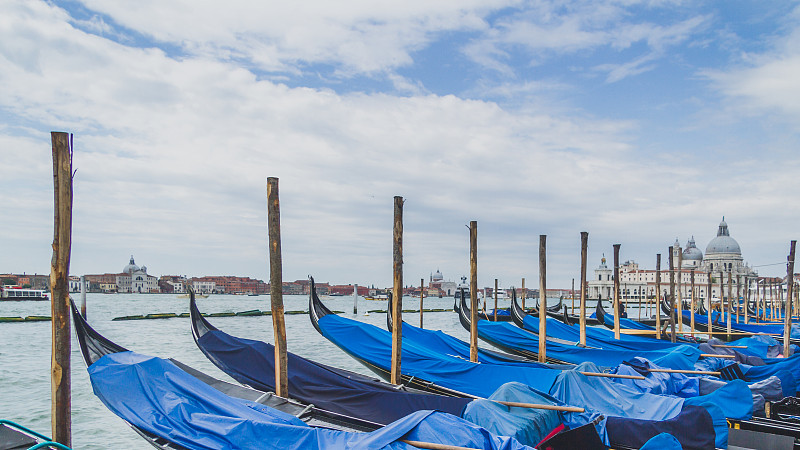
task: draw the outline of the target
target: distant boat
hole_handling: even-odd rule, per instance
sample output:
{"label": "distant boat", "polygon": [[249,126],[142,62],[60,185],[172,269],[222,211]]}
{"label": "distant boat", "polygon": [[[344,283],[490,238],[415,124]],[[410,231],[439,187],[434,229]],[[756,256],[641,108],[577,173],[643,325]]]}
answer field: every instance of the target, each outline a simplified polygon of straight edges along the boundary
{"label": "distant boat", "polygon": [[15,286],[5,286],[0,291],[0,300],[9,301],[39,300],[44,301],[49,299],[48,295],[42,290],[23,288]]}
{"label": "distant boat", "polygon": [[[210,296],[207,294],[196,294],[196,297],[203,298],[207,298]],[[190,297],[188,293],[187,294],[183,294],[176,296],[179,298],[188,298]]]}
{"label": "distant boat", "polygon": [[378,294],[380,295],[369,296],[365,296],[364,298],[365,300],[376,301],[387,301],[388,299],[388,294]]}
{"label": "distant boat", "polygon": [[246,295],[250,296],[258,296],[261,294],[255,293],[250,293]]}

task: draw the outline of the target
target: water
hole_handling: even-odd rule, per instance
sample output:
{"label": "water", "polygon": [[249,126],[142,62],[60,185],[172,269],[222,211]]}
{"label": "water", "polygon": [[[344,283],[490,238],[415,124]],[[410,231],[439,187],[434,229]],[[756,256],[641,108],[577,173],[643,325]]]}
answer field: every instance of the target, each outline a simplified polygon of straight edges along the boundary
{"label": "water", "polygon": [[[115,317],[142,314],[188,312],[188,300],[165,294],[87,294],[87,314],[90,324],[103,335],[120,345],[143,354],[176,359],[210,375],[231,382],[235,382],[209,362],[194,343],[188,318],[124,321],[111,321]],[[0,418],[11,420],[50,436],[50,384],[51,322],[26,323],[0,323]],[[93,394],[77,342],[73,335],[71,363],[73,444],[74,449],[147,449],[151,447],[125,423],[110,412]],[[306,314],[285,316],[288,351],[325,364],[367,374],[371,373],[316,332]],[[235,336],[272,342],[272,322],[270,316],[209,317],[210,322],[223,331]],[[253,309],[270,310],[269,296],[252,297],[248,296],[212,295],[206,299],[197,300],[203,313],[248,311]],[[345,311],[344,316],[385,328],[387,315],[380,313],[363,314],[368,310],[386,310],[386,301],[369,301],[359,298],[359,315],[353,316],[353,296],[321,298],[331,310]],[[465,341],[469,340],[468,334],[459,324],[457,315],[451,312],[425,313],[424,328],[438,329]],[[0,303],[0,316],[50,315],[50,302],[4,302]],[[307,310],[308,296],[284,296],[285,310]],[[424,307],[453,309],[453,298],[426,298]],[[407,297],[403,302],[404,309],[419,309],[419,299]],[[419,313],[406,313],[403,317],[407,323],[419,325]],[[509,307],[509,300],[500,300],[499,307]]]}

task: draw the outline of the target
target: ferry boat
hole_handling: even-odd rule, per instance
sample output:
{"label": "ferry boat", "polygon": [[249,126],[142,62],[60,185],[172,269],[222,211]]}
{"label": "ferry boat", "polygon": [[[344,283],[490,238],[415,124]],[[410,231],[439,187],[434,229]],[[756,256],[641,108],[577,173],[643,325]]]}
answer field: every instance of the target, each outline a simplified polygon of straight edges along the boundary
{"label": "ferry boat", "polygon": [[35,300],[45,301],[49,299],[48,294],[41,290],[18,287],[19,286],[5,286],[0,289],[0,300],[7,301],[12,301]]}

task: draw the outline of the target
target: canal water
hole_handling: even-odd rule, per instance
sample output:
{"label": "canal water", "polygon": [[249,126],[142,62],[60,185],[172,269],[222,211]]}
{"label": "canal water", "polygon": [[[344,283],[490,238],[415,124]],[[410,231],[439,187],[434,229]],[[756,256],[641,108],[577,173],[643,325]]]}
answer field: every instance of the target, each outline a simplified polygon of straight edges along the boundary
{"label": "canal water", "polygon": [[[188,300],[165,294],[87,294],[87,314],[89,323],[103,335],[122,346],[139,353],[167,358],[171,357],[213,376],[231,382],[235,382],[209,362],[194,343],[188,318],[121,321],[112,321],[115,317],[161,313],[188,313]],[[14,421],[50,436],[50,388],[51,322],[0,323],[0,418]],[[146,449],[151,447],[121,420],[111,413],[93,394],[77,342],[73,334],[72,347],[72,403],[73,447],[77,449]],[[290,352],[326,364],[366,374],[370,372],[316,332],[306,314],[286,315],[287,345]],[[210,322],[224,332],[240,337],[273,342],[271,316],[209,317]],[[238,312],[256,309],[270,310],[270,296],[213,295],[197,301],[203,313]],[[331,310],[345,311],[344,316],[385,328],[386,316],[382,313],[365,313],[369,310],[386,310],[387,302],[358,299],[358,315],[353,314],[353,296],[321,298]],[[465,341],[469,341],[467,332],[462,328],[454,312],[431,312],[424,315],[424,328],[438,329]],[[1,301],[0,316],[50,315],[50,302],[15,302]],[[284,296],[285,311],[308,311],[308,296]],[[453,309],[453,298],[426,298],[424,308],[429,309]],[[419,298],[405,297],[403,303],[403,309],[419,309]],[[413,325],[419,325],[419,313],[405,313],[404,320]],[[509,300],[501,300],[499,307],[509,307]],[[79,294],[74,294],[75,301],[79,303]]]}

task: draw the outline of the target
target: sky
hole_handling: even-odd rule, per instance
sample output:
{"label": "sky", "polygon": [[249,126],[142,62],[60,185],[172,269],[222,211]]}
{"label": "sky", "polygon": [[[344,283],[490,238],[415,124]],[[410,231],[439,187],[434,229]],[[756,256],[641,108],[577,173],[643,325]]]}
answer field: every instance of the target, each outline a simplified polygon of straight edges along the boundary
{"label": "sky", "polygon": [[140,0],[136,2],[4,0],[0,10],[0,273],[49,273],[54,229],[51,131],[73,133],[74,202],[70,272],[74,275],[122,271],[131,255],[153,275],[238,275],[268,280],[266,179],[278,177],[284,281],[307,278],[339,284],[392,285],[393,196],[403,196],[404,283],[416,286],[438,269],[453,282],[469,274],[469,221],[478,221],[478,285],[539,285],[539,235],[547,235],[547,287],[567,289],[580,272],[580,231],[589,231],[589,276],[604,254],[611,262],[612,244],[621,243],[620,258],[653,270],[656,258],[678,239],[683,246],[692,235],[703,251],[724,216],[747,261],[763,276],[785,275],[790,240],[798,238],[800,165],[800,5],[793,1],[589,1],[423,0],[263,1]]}

